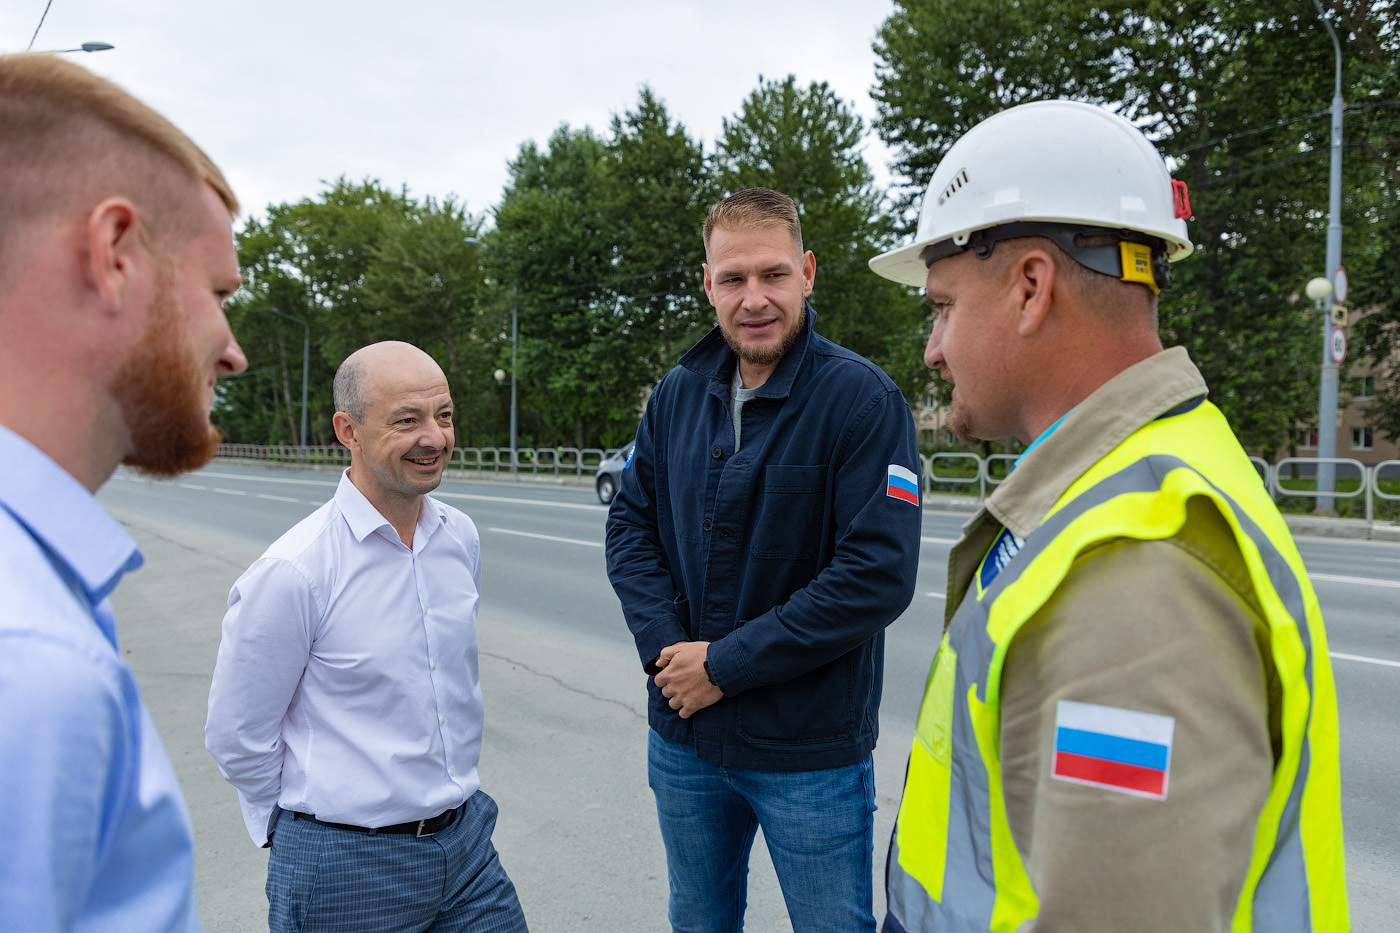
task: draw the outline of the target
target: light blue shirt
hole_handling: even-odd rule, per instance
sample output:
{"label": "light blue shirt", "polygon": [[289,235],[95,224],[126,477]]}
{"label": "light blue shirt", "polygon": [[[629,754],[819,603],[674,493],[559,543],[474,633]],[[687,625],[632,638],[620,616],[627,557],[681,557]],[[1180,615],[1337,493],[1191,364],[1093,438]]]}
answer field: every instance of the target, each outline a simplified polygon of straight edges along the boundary
{"label": "light blue shirt", "polygon": [[109,596],[123,575],[144,563],[133,541],[78,481],[20,436],[0,425],[0,930],[89,933],[148,933],[198,930],[193,889],[193,849],[190,822],[170,763],[141,699],[132,673],[119,656]]}

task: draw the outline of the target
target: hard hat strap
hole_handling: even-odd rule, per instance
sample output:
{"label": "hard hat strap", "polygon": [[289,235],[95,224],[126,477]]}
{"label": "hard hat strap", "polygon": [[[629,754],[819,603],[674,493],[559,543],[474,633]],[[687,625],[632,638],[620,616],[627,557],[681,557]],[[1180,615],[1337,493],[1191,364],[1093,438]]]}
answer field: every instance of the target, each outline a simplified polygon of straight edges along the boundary
{"label": "hard hat strap", "polygon": [[[1049,239],[1074,260],[1091,270],[1120,280],[1147,285],[1155,293],[1170,286],[1170,271],[1165,242],[1159,238],[1135,231],[1118,228],[1031,221],[1019,221],[974,231],[969,234],[929,245],[920,253],[926,267],[940,260],[971,249],[980,259],[990,258],[997,242],[1026,237],[1043,237]],[[1103,245],[1081,245],[1076,242],[1079,237],[1099,238],[1110,237],[1116,242]],[[1131,246],[1146,247],[1147,256],[1142,251]]]}

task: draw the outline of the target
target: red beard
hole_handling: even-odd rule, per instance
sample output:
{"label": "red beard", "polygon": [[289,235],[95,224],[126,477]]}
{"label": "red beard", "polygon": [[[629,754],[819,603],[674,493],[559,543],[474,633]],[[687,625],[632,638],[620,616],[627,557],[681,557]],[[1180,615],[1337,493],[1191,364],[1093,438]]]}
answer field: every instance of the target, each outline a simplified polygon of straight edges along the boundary
{"label": "red beard", "polygon": [[209,421],[203,398],[208,376],[202,376],[176,303],[172,269],[162,263],[146,326],[135,349],[120,368],[112,388],[130,437],[130,448],[122,463],[142,473],[166,480],[206,465],[216,453],[222,435]]}

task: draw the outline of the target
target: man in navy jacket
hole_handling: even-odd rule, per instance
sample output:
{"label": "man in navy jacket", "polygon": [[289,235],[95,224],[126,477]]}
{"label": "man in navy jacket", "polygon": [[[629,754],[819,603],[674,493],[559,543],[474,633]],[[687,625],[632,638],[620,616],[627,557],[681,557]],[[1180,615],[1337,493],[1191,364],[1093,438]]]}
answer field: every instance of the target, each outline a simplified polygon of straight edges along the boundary
{"label": "man in navy jacket", "polygon": [[607,524],[607,567],[649,680],[649,772],[667,852],[672,929],[728,933],[742,926],[748,857],[757,826],[762,826],[796,933],[872,931],[873,765],[883,668],[884,630],[913,599],[920,536],[919,461],[912,415],[899,390],[879,367],[818,335],[809,296],[815,279],[815,256],[803,250],[797,208],[789,197],[766,189],[748,189],[715,204],[705,222],[705,286],[719,325],[685,354],[652,394]]}

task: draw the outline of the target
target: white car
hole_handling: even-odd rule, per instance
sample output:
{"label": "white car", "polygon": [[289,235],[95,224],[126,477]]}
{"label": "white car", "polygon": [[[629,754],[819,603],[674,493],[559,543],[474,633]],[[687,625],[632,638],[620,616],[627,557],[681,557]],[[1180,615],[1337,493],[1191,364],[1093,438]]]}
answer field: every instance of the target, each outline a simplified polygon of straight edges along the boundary
{"label": "white car", "polygon": [[600,464],[595,475],[595,487],[600,502],[605,505],[610,504],[620,485],[622,472],[633,451],[635,440],[630,442],[614,454],[605,458]]}

